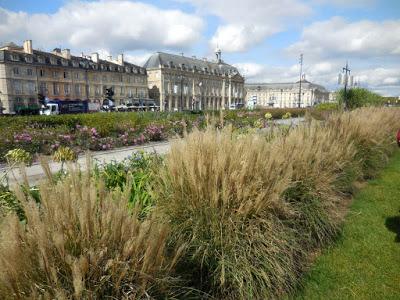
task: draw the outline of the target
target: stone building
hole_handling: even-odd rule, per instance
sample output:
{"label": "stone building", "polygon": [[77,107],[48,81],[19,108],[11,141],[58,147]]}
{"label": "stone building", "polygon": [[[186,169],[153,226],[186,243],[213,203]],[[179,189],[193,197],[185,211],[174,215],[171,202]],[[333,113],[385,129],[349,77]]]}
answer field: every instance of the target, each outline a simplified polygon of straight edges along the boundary
{"label": "stone building", "polygon": [[22,47],[10,43],[0,48],[0,104],[3,108],[5,113],[14,113],[23,107],[38,106],[38,98],[45,97],[50,100],[87,100],[91,103],[102,103],[105,88],[113,88],[116,105],[137,97],[148,98],[147,76],[146,69],[124,61],[122,53],[115,61],[110,57],[106,60],[99,59],[99,55],[95,52],[90,56],[84,55],[80,57],[71,55],[69,48],[63,50],[56,48],[51,53],[32,49],[32,41],[26,40]]}
{"label": "stone building", "polygon": [[244,89],[244,79],[235,67],[225,63],[221,58],[221,50],[216,50],[216,61],[201,60],[194,57],[186,57],[182,55],[177,55],[159,52],[152,55],[147,61],[144,66],[147,70],[148,78],[149,96],[154,99],[159,103],[161,110],[173,111],[180,110],[203,109],[226,109],[232,104],[244,103],[245,92]]}
{"label": "stone building", "polygon": [[[299,82],[294,83],[253,83],[245,85],[248,101],[254,101],[257,106],[280,108],[290,108],[299,107]],[[300,107],[309,107],[321,103],[328,102],[330,94],[323,86],[312,83],[302,78],[301,85],[301,93],[302,91]]]}

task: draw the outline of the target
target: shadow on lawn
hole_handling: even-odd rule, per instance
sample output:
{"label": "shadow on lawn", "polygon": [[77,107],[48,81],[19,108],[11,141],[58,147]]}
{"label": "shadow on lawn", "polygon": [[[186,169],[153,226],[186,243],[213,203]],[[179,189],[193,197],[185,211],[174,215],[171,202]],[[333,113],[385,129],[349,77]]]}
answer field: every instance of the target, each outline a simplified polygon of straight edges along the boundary
{"label": "shadow on lawn", "polygon": [[385,225],[388,229],[389,230],[395,233],[396,233],[395,242],[399,243],[400,241],[400,215],[398,216],[388,217],[385,221]]}

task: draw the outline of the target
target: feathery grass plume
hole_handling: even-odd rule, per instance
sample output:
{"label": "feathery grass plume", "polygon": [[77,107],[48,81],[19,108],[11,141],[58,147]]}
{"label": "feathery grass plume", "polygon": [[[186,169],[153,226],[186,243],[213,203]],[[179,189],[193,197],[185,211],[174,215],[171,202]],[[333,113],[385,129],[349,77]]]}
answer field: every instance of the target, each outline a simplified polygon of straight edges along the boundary
{"label": "feathery grass plume", "polygon": [[298,282],[300,275],[306,266],[307,257],[315,248],[320,247],[334,238],[342,219],[340,211],[344,194],[351,190],[351,185],[354,180],[376,168],[375,159],[382,163],[393,147],[395,130],[399,125],[399,110],[363,109],[341,115],[333,115],[323,122],[312,122],[268,139],[255,134],[245,135],[238,139],[229,127],[219,131],[210,127],[204,132],[195,131],[182,140],[173,144],[170,152],[166,157],[165,166],[160,175],[160,190],[157,203],[160,218],[169,222],[175,243],[188,242],[188,249],[179,264],[179,270],[193,279],[192,284],[218,298],[231,299],[257,299],[274,298],[292,290]]}
{"label": "feathery grass plume", "polygon": [[287,204],[280,200],[280,196],[289,185],[292,174],[292,162],[280,154],[281,149],[274,143],[268,143],[262,136],[250,135],[237,139],[232,133],[232,129],[228,127],[219,132],[210,128],[204,133],[197,131],[189,134],[187,138],[174,144],[166,158],[166,169],[161,176],[161,183],[163,187],[160,192],[158,205],[162,215],[168,216],[176,241],[183,240],[188,242],[190,246],[187,258],[180,267],[202,275],[198,282],[203,290],[209,289],[218,297],[226,297],[234,299],[264,298],[272,295],[273,288],[278,289],[285,287],[286,282],[294,281],[297,276],[295,263],[297,255],[301,255],[301,250],[295,253],[292,248],[301,249],[295,238],[295,230],[285,228],[278,215],[290,216],[294,213]]}
{"label": "feathery grass plume", "polygon": [[16,193],[23,205],[26,216],[26,223],[20,223],[15,215],[8,215],[0,225],[0,295],[5,299],[102,299],[110,297],[117,299],[137,299],[173,296],[172,288],[177,282],[171,275],[171,271],[184,246],[176,250],[166,248],[169,229],[167,225],[155,222],[152,216],[139,221],[137,207],[131,214],[127,208],[127,193],[113,193],[107,192],[104,185],[80,173],[69,164],[69,175],[56,185],[50,185],[45,182],[40,186],[41,205],[31,200],[26,201],[23,192]]}
{"label": "feathery grass plume", "polygon": [[376,173],[387,160],[389,155],[396,149],[394,139],[396,130],[400,127],[400,110],[395,108],[361,108],[350,112],[346,112],[342,114],[336,114],[329,116],[326,122],[328,127],[338,128],[336,131],[340,137],[347,134],[349,135],[357,150],[356,160],[361,162],[360,168],[363,174],[364,178],[370,178],[376,175]]}

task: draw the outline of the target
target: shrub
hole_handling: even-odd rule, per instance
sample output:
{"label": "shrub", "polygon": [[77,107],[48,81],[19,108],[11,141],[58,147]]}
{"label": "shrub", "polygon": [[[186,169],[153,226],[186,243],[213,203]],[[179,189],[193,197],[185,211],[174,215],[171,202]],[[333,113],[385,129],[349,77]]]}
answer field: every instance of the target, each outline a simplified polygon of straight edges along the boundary
{"label": "shrub", "polygon": [[353,109],[362,107],[367,106],[383,106],[385,99],[380,95],[370,91],[364,88],[353,88],[347,90],[346,94],[345,96],[344,89],[339,90],[338,94],[337,99],[340,105],[344,105],[343,104],[346,97],[347,102],[347,106],[349,109]]}
{"label": "shrub", "polygon": [[145,215],[149,213],[154,204],[152,193],[153,187],[153,182],[156,168],[159,168],[162,158],[155,154],[147,154],[143,152],[136,152],[131,156],[120,162],[113,161],[106,164],[97,164],[94,169],[94,173],[96,177],[104,181],[105,185],[108,190],[114,190],[118,188],[123,191],[127,189],[130,191],[129,200],[130,207],[134,207],[138,205],[141,211],[140,215]]}
{"label": "shrub", "polygon": [[336,101],[335,103],[321,103],[315,106],[315,109],[318,111],[332,111],[337,110],[339,109],[339,105]]}
{"label": "shrub", "polygon": [[333,116],[323,123],[314,122],[268,139],[253,134],[238,138],[229,128],[219,131],[209,129],[204,133],[196,131],[188,135],[186,139],[172,145],[159,179],[160,192],[157,197],[158,218],[171,224],[174,243],[184,242],[188,244],[188,249],[179,264],[179,269],[191,279],[194,286],[220,299],[260,299],[281,297],[283,293],[291,291],[296,285],[307,264],[307,257],[316,249],[329,242],[336,236],[342,217],[343,195],[352,191],[352,181],[367,175],[385,160],[388,154],[394,150],[394,134],[400,126],[400,111],[385,109],[364,109]]}
{"label": "shrub", "polygon": [[282,119],[288,119],[292,117],[292,116],[290,112],[286,112],[282,117]]}
{"label": "shrub", "polygon": [[39,207],[33,200],[27,200],[18,192],[18,198],[23,204],[26,216],[26,223],[20,223],[15,215],[8,215],[0,224],[0,293],[3,299],[102,299],[106,298],[137,299],[157,297],[162,298],[173,296],[173,287],[177,282],[170,274],[181,249],[167,251],[166,241],[170,231],[165,224],[156,223],[152,217],[138,220],[137,211],[129,212],[126,208],[129,192],[107,192],[103,183],[71,171],[70,175],[57,185],[43,184],[40,188],[41,203]]}
{"label": "shrub", "polygon": [[18,148],[6,152],[8,153],[5,156],[6,159],[9,164],[23,164],[30,165],[32,162],[32,156],[26,151],[22,149]]}
{"label": "shrub", "polygon": [[67,147],[60,147],[53,155],[53,159],[55,162],[59,162],[64,163],[70,161],[76,161],[77,159],[77,155],[71,148]]}

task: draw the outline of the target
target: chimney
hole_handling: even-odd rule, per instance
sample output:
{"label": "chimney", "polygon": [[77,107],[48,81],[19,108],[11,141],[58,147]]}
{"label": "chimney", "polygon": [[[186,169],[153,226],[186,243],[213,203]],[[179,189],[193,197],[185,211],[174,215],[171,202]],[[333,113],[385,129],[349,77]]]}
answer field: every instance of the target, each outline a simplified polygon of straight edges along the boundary
{"label": "chimney", "polygon": [[68,59],[68,60],[71,59],[70,49],[63,49],[61,52],[63,58]]}
{"label": "chimney", "polygon": [[124,63],[124,55],[123,54],[119,54],[117,57],[117,61],[119,65],[123,65]]}
{"label": "chimney", "polygon": [[28,54],[33,54],[32,44],[32,40],[25,40],[23,44],[24,52]]}
{"label": "chimney", "polygon": [[108,55],[110,56],[107,56],[107,60],[111,62],[112,60],[112,55]]}
{"label": "chimney", "polygon": [[93,62],[98,63],[99,59],[99,54],[96,52],[91,54],[93,55],[91,56],[93,61]]}

